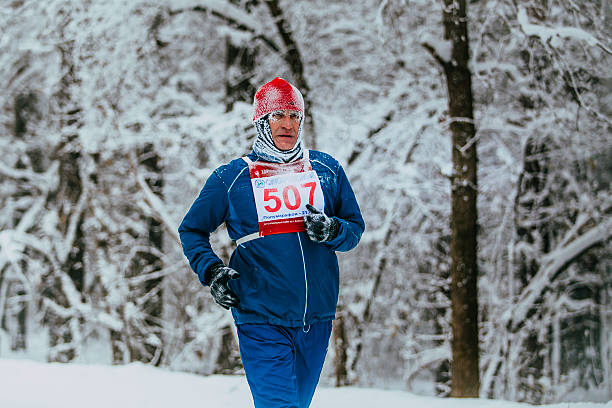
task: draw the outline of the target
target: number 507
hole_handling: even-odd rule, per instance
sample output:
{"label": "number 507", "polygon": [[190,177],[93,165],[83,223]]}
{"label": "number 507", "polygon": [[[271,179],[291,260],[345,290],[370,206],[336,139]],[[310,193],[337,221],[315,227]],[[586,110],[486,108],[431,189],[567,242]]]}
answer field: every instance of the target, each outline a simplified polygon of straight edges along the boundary
{"label": "number 507", "polygon": [[[276,212],[280,210],[283,205],[290,210],[297,210],[301,205],[302,201],[300,191],[295,185],[289,184],[284,187],[280,195],[277,188],[268,188],[264,189],[263,199],[266,204],[264,207],[268,212]],[[310,205],[314,205],[314,197],[316,186],[316,182],[309,182],[303,184],[300,186],[302,190],[308,190],[309,196],[308,201]]]}

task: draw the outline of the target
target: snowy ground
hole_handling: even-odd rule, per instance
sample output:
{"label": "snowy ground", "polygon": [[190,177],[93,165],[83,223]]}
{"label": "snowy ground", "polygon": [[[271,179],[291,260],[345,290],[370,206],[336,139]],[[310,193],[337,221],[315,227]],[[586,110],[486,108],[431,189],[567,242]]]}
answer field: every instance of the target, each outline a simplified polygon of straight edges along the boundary
{"label": "snowy ground", "polygon": [[[245,378],[241,376],[214,376],[206,377],[169,371],[139,364],[116,366],[66,364],[47,364],[23,360],[0,360],[0,407],[5,408],[110,408],[127,407],[131,408],[192,407],[239,408],[253,407]],[[483,400],[459,400],[417,396],[408,392],[353,388],[320,388],[315,395],[311,408],[332,408],[399,407],[422,408],[526,408],[530,405],[503,401]],[[566,403],[547,406],[559,408],[612,408],[612,401],[605,404],[591,403]]]}

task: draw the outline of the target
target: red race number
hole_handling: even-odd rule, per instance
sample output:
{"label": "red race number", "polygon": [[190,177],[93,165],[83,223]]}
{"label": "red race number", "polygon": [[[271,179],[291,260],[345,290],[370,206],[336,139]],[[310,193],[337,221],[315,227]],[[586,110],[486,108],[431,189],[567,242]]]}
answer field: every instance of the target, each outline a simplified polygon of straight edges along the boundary
{"label": "red race number", "polygon": [[[301,203],[301,199],[300,194],[298,190],[295,186],[291,185],[287,185],[283,190],[283,198],[285,206],[290,210],[295,210],[300,207]],[[289,199],[289,192],[290,190],[293,194],[295,200],[295,204],[292,205]]]}
{"label": "red race number", "polygon": [[[263,197],[264,203],[269,203],[263,207],[269,212],[276,212],[280,210],[283,204],[288,209],[293,211],[297,209],[301,206],[302,200],[300,192],[296,186],[292,185],[288,185],[283,188],[282,195],[282,201],[277,188],[265,188]],[[301,186],[310,188],[309,195],[309,201],[313,206],[314,193],[316,185],[315,181]]]}
{"label": "red race number", "polygon": [[267,205],[264,207],[267,211],[271,212],[275,212],[279,210],[280,209],[282,204],[281,200],[278,196],[272,195],[272,193],[276,193],[279,191],[275,188],[268,188],[264,189],[264,202],[267,202],[271,200],[275,203],[274,207]]}
{"label": "red race number", "polygon": [[308,200],[310,205],[314,206],[314,196],[317,183],[315,182],[309,182],[302,185],[303,187],[307,187],[310,189],[309,194],[309,200]]}

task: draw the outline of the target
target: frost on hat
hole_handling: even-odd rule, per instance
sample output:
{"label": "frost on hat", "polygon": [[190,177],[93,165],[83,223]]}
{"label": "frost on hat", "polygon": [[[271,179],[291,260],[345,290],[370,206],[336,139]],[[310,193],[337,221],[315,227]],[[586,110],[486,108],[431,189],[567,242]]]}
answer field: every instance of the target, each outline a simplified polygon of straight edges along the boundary
{"label": "frost on hat", "polygon": [[253,122],[265,115],[276,110],[295,110],[304,114],[304,103],[302,95],[296,87],[280,77],[276,77],[271,81],[261,86],[255,94],[254,103],[254,109]]}

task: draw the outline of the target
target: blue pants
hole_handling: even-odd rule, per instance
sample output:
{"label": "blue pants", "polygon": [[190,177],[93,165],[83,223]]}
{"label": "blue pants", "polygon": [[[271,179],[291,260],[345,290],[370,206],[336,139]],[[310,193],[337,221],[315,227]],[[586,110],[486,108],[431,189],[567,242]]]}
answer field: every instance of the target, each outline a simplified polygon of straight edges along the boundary
{"label": "blue pants", "polygon": [[302,327],[288,327],[264,324],[241,324],[237,326],[240,354],[256,408],[308,408],[317,385],[326,354],[332,327],[332,321],[325,321],[311,325],[309,331],[305,332]]}

